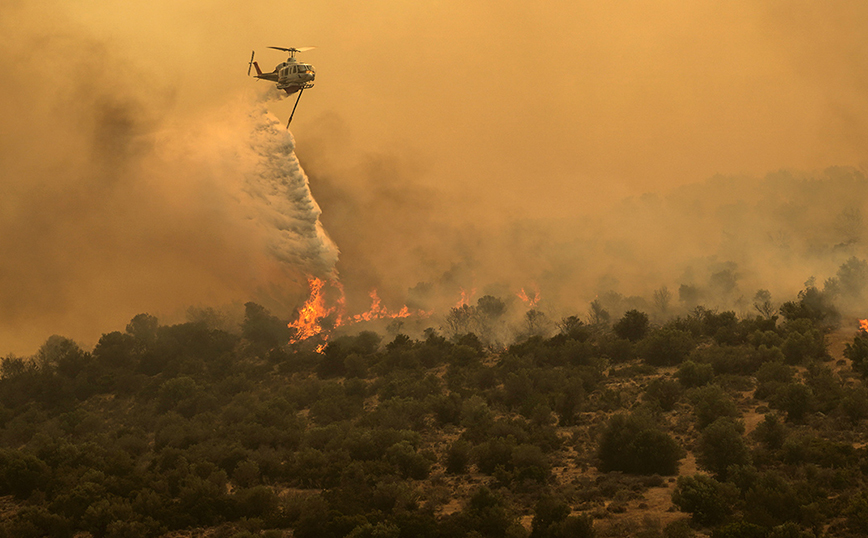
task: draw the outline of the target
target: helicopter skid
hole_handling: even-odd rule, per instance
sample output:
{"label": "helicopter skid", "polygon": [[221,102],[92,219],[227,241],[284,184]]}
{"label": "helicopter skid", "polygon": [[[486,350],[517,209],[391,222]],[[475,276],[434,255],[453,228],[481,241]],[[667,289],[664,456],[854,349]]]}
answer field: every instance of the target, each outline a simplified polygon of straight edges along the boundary
{"label": "helicopter skid", "polygon": [[282,86],[278,85],[277,89],[285,91],[289,95],[291,95],[298,91],[305,89],[308,89],[314,86],[312,82],[311,83],[299,84],[295,84],[286,86]]}

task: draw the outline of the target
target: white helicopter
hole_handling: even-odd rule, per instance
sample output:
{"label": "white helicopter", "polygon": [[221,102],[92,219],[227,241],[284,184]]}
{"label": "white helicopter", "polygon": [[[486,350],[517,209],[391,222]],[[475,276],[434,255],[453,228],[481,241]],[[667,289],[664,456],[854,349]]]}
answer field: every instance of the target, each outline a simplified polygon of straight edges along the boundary
{"label": "white helicopter", "polygon": [[283,90],[289,95],[298,92],[298,96],[287,124],[288,128],[303,91],[314,86],[315,70],[312,65],[298,62],[295,57],[297,53],[310,50],[316,47],[287,48],[277,47],[267,47],[269,48],[289,52],[289,59],[277,65],[273,71],[268,73],[263,73],[258,64],[254,59],[255,51],[252,51],[248,69],[248,77],[253,67],[256,71],[255,78],[276,82],[278,90]]}

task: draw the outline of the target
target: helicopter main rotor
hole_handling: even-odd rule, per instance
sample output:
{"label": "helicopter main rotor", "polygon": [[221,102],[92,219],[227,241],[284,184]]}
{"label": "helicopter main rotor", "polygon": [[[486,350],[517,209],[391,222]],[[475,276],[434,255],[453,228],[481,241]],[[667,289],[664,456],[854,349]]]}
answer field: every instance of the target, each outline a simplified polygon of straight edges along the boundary
{"label": "helicopter main rotor", "polygon": [[277,47],[267,47],[272,49],[284,51],[290,53],[290,59],[294,58],[296,53],[307,51],[317,47],[303,47],[297,48],[293,47],[289,48]]}

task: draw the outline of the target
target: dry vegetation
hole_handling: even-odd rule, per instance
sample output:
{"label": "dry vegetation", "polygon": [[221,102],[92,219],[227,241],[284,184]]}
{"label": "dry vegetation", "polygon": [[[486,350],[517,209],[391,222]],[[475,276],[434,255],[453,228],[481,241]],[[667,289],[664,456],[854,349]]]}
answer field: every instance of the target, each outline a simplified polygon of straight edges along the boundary
{"label": "dry vegetation", "polygon": [[[33,359],[4,358],[0,383],[0,447],[1,537],[68,536],[356,537],[529,536],[753,537],[862,536],[868,511],[868,397],[863,378],[868,361],[868,335],[845,329],[833,330],[834,310],[817,289],[781,307],[781,316],[744,317],[700,308],[656,326],[637,310],[628,311],[614,324],[562,319],[557,336],[527,334],[510,347],[494,349],[471,332],[441,336],[432,331],[418,341],[399,334],[386,343],[373,331],[334,338],[320,355],[311,341],[289,346],[286,325],[252,303],[237,335],[201,321],[162,327],[151,315],[136,316],[123,333],[106,333],[91,353],[62,337],[51,337]],[[464,309],[455,316],[476,316],[477,327],[498,321]]]}

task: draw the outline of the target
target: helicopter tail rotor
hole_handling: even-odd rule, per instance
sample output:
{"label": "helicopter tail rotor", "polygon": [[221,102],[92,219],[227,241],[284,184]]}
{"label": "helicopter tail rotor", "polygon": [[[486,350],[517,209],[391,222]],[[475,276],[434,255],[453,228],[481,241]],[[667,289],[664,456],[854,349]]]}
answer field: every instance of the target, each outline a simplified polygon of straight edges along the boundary
{"label": "helicopter tail rotor", "polygon": [[255,51],[252,51],[251,56],[248,67],[248,71],[247,75],[250,76],[251,69],[253,65],[254,62],[253,61],[255,53]]}

